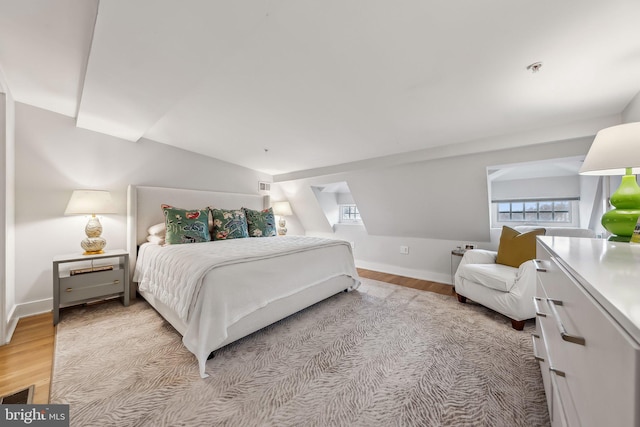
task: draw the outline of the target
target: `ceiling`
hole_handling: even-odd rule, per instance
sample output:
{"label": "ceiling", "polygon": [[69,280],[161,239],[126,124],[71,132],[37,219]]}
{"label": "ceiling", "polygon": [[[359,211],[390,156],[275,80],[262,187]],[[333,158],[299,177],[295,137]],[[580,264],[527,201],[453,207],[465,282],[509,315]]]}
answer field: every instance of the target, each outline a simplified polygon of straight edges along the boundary
{"label": "ceiling", "polygon": [[[146,138],[272,174],[281,174],[528,131],[619,114],[640,90],[640,3],[636,0],[448,0],[406,0],[400,3],[386,0],[262,0],[258,1],[178,0],[0,0],[0,69],[15,100],[77,118],[77,126],[135,141]],[[544,62],[540,71],[534,74],[525,68],[536,60]]]}

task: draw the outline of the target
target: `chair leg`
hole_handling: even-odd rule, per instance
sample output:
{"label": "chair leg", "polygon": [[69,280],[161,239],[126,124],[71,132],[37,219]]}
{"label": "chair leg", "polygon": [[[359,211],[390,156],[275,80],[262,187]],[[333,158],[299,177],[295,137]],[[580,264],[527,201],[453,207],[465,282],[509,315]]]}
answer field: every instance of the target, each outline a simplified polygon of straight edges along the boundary
{"label": "chair leg", "polygon": [[459,294],[456,294],[457,296],[458,301],[461,303],[466,303],[467,298],[466,297]]}
{"label": "chair leg", "polygon": [[525,323],[524,319],[519,321],[511,319],[512,327],[514,329],[520,331],[522,331],[524,327]]}

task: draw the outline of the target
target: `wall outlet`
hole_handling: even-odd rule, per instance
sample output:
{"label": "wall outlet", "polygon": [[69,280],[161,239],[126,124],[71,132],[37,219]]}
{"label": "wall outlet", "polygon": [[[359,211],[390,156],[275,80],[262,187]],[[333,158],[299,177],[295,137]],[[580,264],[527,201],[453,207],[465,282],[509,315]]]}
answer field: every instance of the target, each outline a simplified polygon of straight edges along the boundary
{"label": "wall outlet", "polygon": [[400,246],[400,254],[409,254],[409,247],[407,246]]}

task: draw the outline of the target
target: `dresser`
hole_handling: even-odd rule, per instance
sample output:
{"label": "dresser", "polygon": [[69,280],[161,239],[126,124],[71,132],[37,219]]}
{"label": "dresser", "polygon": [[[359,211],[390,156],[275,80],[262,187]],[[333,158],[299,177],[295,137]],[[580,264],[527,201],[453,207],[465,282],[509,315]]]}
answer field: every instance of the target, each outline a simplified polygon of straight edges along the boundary
{"label": "dresser", "polygon": [[594,239],[542,236],[537,239],[537,286],[534,301],[536,309],[536,331],[532,338],[534,354],[540,365],[552,426],[640,426],[640,246]]}

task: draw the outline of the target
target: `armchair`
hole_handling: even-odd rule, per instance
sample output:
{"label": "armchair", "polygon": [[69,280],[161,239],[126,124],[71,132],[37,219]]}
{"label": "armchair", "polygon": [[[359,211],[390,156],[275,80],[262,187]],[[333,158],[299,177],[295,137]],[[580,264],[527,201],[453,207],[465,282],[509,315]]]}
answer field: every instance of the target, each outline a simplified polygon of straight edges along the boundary
{"label": "armchair", "polygon": [[[514,329],[523,330],[525,320],[535,317],[535,310],[533,302],[536,286],[536,270],[532,260],[526,261],[516,268],[496,263],[497,252],[479,249],[466,251],[459,265],[454,278],[455,291],[459,302],[465,303],[468,298],[509,318]],[[563,228],[546,228],[546,235],[550,235],[574,237],[595,237],[595,233],[587,229]],[[532,229],[531,227],[516,227],[517,231],[525,232]]]}

